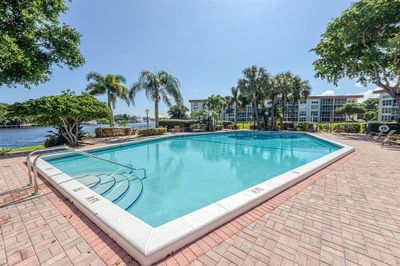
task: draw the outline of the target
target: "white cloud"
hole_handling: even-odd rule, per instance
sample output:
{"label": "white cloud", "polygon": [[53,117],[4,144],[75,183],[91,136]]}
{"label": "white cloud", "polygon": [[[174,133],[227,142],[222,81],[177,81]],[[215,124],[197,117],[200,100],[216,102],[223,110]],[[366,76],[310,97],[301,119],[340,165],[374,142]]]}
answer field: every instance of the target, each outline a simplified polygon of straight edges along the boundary
{"label": "white cloud", "polygon": [[373,90],[374,91],[378,89],[381,89],[379,88],[375,88],[377,89],[372,89],[362,92],[358,93],[364,96],[364,98],[359,100],[361,101],[359,102],[362,102],[366,100],[366,99],[373,98],[378,98],[379,96],[379,94],[373,94]]}
{"label": "white cloud", "polygon": [[325,96],[332,96],[336,95],[335,91],[331,90],[327,90],[325,91],[320,95]]}
{"label": "white cloud", "polygon": [[365,87],[359,82],[358,82],[354,84],[355,87],[359,87],[360,88]]}

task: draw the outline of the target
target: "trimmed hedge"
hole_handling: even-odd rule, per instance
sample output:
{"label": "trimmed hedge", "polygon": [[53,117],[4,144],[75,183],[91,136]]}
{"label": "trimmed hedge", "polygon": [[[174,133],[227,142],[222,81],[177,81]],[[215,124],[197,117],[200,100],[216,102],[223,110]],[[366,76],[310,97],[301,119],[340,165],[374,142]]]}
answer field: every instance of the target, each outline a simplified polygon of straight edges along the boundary
{"label": "trimmed hedge", "polygon": [[138,135],[141,136],[146,136],[161,135],[167,133],[167,128],[161,127],[159,128],[155,128],[143,129],[139,129],[138,131]]}
{"label": "trimmed hedge", "polygon": [[95,129],[96,138],[107,137],[108,137],[122,136],[131,135],[133,130],[133,132],[135,131],[130,128],[126,127],[99,127]]}
{"label": "trimmed hedge", "polygon": [[179,126],[186,131],[188,131],[190,130],[190,126],[195,124],[199,122],[195,120],[183,119],[163,119],[159,121],[159,126],[162,127],[166,127],[168,131],[176,126]]}
{"label": "trimmed hedge", "polygon": [[365,125],[367,125],[363,122],[340,122],[336,123],[318,123],[317,126],[317,131],[328,132],[335,132],[354,133],[364,133],[365,131]]}

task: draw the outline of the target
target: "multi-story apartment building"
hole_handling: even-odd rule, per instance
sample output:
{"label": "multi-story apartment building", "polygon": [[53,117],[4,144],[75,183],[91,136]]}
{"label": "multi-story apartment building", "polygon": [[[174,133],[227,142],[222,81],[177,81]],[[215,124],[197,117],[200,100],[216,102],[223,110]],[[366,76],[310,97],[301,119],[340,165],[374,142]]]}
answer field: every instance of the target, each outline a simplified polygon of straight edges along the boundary
{"label": "multi-story apartment building", "polygon": [[[340,107],[349,102],[355,102],[364,97],[361,95],[339,95],[335,96],[311,96],[305,99],[302,99],[297,102],[293,103],[290,102],[286,103],[284,119],[285,121],[304,122],[333,122],[346,121],[350,120],[343,114],[337,114],[335,110]],[[244,122],[251,121],[253,114],[253,108],[251,105],[247,105],[243,108],[238,110],[236,122]],[[235,106],[230,110],[226,109],[221,112],[221,119],[233,121],[235,120]],[[191,107],[191,111],[202,109],[204,109],[203,100],[190,100]],[[266,104],[267,107],[272,104],[268,101]]]}
{"label": "multi-story apartment building", "polygon": [[376,90],[372,93],[377,94],[379,94],[379,98],[378,117],[378,121],[381,122],[385,122],[396,121],[397,117],[397,111],[399,107],[396,102],[395,99],[383,90]]}

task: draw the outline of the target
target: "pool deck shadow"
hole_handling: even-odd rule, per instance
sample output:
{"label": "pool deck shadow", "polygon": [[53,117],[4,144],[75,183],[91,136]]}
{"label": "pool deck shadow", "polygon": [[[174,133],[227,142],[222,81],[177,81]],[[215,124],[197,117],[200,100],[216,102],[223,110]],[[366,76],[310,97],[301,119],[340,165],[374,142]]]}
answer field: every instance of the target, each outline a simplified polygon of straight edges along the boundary
{"label": "pool deck shadow", "polygon": [[[387,148],[349,136],[337,134],[323,134],[323,136],[355,147],[356,151],[231,221],[171,255],[158,264],[163,265],[305,265],[332,265],[336,264],[357,265],[400,265],[400,176],[398,164],[395,159],[400,151]],[[20,203],[0,208],[0,265],[139,265],[129,255],[44,179],[40,178],[39,186],[43,196]],[[0,192],[24,185],[27,181],[27,170],[23,157],[8,157],[0,160]],[[0,196],[0,202],[4,202],[4,197]]]}

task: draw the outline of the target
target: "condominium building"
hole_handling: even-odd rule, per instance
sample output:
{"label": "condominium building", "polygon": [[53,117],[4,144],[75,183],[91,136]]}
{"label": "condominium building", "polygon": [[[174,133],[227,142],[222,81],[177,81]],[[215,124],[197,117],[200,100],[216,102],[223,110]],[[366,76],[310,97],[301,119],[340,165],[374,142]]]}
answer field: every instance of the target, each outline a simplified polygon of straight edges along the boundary
{"label": "condominium building", "polygon": [[379,94],[378,121],[381,122],[385,122],[396,121],[397,119],[397,111],[399,107],[397,104],[396,100],[383,90],[376,90],[372,93],[377,94]]}
{"label": "condominium building", "polygon": [[[349,119],[343,114],[337,114],[336,109],[344,105],[345,103],[352,102],[356,103],[360,99],[364,97],[361,95],[339,95],[335,96],[310,96],[307,98],[302,99],[294,103],[289,102],[285,103],[285,110],[284,121],[302,122],[335,122],[348,121]],[[236,121],[243,122],[252,121],[253,109],[252,105],[247,105],[235,112],[236,107],[234,106],[230,109],[225,109],[221,112],[220,117],[221,119],[226,120],[235,121],[235,114],[237,113]],[[203,100],[190,100],[191,107],[191,111],[202,109],[206,109],[203,104]],[[267,101],[265,106],[270,107],[271,106],[271,102]]]}

